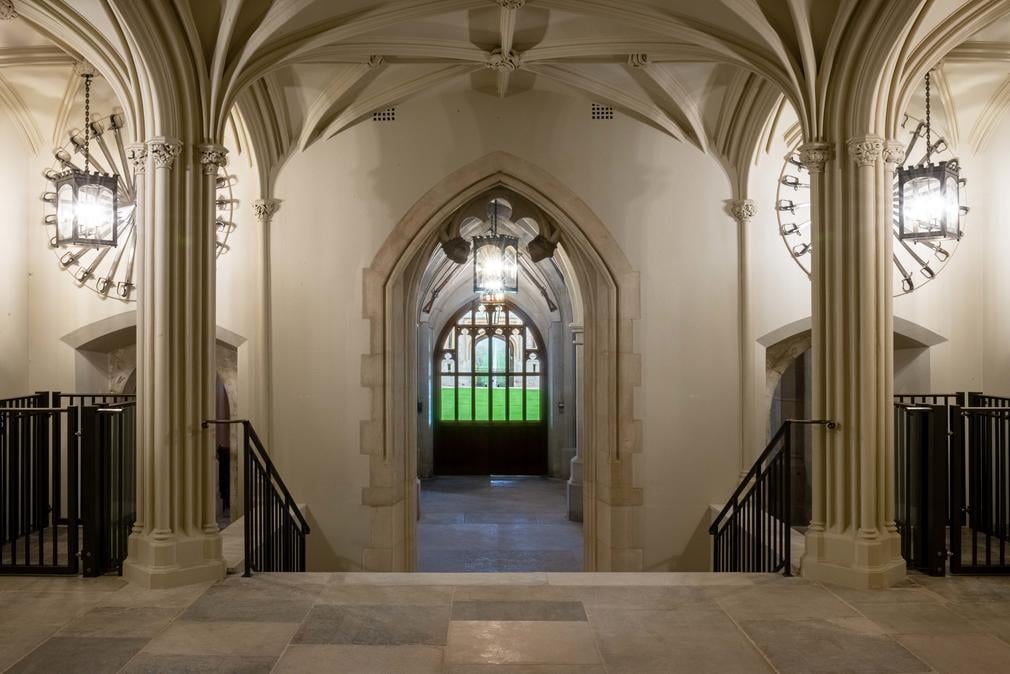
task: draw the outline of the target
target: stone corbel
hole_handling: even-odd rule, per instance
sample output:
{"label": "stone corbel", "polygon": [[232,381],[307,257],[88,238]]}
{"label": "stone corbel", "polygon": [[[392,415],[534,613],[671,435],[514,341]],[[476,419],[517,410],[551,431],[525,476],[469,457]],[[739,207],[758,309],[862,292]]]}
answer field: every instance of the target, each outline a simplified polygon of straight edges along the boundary
{"label": "stone corbel", "polygon": [[729,202],[729,209],[732,216],[739,224],[746,226],[756,214],[756,206],[754,201],[750,199],[740,199]]}
{"label": "stone corbel", "polygon": [[280,199],[273,199],[267,198],[256,200],[253,204],[253,211],[257,221],[261,223],[271,221],[273,216],[277,211],[281,203]]}
{"label": "stone corbel", "polygon": [[885,162],[893,167],[900,165],[904,161],[905,153],[905,146],[901,142],[894,140],[889,140],[884,143],[883,152],[883,158]]}
{"label": "stone corbel", "polygon": [[465,207],[453,215],[439,231],[439,243],[447,257],[456,264],[464,264],[468,260],[470,252],[470,243],[460,236],[460,231],[463,220],[468,216]]}
{"label": "stone corbel", "polygon": [[145,174],[148,155],[148,147],[143,143],[134,143],[127,146],[127,160],[132,169],[134,175],[140,175]]}
{"label": "stone corbel", "polygon": [[560,228],[539,209],[540,215],[535,220],[539,228],[539,233],[526,247],[532,262],[536,263],[553,256],[557,248],[561,234]]}

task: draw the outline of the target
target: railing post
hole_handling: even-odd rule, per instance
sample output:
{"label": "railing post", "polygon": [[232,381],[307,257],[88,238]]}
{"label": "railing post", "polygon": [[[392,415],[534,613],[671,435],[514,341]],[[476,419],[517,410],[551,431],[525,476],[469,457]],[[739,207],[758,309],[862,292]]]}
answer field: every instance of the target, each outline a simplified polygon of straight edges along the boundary
{"label": "railing post", "polygon": [[244,534],[245,562],[244,577],[251,577],[252,573],[251,567],[253,562],[253,551],[252,538],[253,534],[252,519],[253,515],[252,506],[252,475],[251,464],[252,458],[251,453],[249,429],[244,424],[244,462],[244,479],[245,483],[244,496]]}
{"label": "railing post", "polygon": [[791,522],[792,517],[791,485],[792,476],[791,445],[792,425],[787,421],[787,427],[784,436],[784,460],[786,476],[784,487],[784,507],[783,519],[785,523],[785,534],[782,542],[785,563],[784,574],[787,578],[792,576],[791,563],[791,535],[792,531]]}
{"label": "railing post", "polygon": [[101,551],[103,547],[103,528],[101,524],[101,510],[100,503],[102,475],[100,455],[101,443],[98,439],[98,415],[95,407],[90,406],[80,408],[81,417],[80,421],[81,493],[81,518],[83,530],[83,537],[81,551],[82,573],[84,577],[98,577],[101,573]]}

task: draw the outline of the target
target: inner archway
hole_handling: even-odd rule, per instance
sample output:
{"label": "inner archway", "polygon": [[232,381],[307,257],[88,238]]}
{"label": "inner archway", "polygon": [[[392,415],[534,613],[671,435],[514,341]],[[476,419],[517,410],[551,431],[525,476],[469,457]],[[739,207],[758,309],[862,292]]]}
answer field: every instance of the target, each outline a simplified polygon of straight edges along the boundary
{"label": "inner archway", "polygon": [[423,378],[419,376],[417,313],[421,305],[424,274],[439,243],[453,240],[447,233],[460,231],[452,220],[479,197],[501,189],[515,200],[535,205],[553,228],[539,244],[559,244],[567,251],[570,271],[580,287],[584,329],[579,331],[584,357],[583,377],[575,392],[583,410],[591,410],[580,427],[580,471],[585,477],[578,490],[584,513],[584,570],[641,570],[643,565],[640,532],[641,488],[634,483],[634,464],[641,450],[641,434],[634,416],[634,389],[640,384],[640,359],[633,349],[639,309],[639,279],[607,228],[582,200],[545,171],[508,153],[495,152],[453,173],[423,196],[404,216],[385,241],[364,276],[364,313],[371,326],[371,350],[363,360],[362,381],[371,391],[371,415],[362,425],[362,452],[370,456],[370,483],[363,493],[363,504],[372,509],[370,546],[363,551],[362,566],[368,570],[411,570],[415,569],[418,492],[418,394]]}

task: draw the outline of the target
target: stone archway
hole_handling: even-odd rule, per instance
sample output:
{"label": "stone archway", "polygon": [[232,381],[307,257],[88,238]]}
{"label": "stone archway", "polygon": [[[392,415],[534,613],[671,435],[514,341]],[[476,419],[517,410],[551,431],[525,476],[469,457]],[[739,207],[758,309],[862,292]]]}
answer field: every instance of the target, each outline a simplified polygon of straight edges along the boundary
{"label": "stone archway", "polygon": [[585,463],[584,514],[585,570],[642,570],[643,556],[638,536],[642,489],[633,483],[633,462],[641,450],[640,422],[633,418],[633,392],[640,383],[640,358],[632,346],[640,305],[638,276],[603,223],[577,195],[541,168],[506,152],[494,152],[451,174],[421,198],[396,225],[363,275],[363,315],[370,323],[370,350],[362,359],[362,384],[370,390],[371,416],[361,423],[361,452],[370,458],[370,484],[363,489],[362,503],[370,508],[371,545],[363,550],[362,568],[373,571],[410,571],[414,568],[416,507],[416,331],[412,329],[421,273],[438,241],[438,230],[456,210],[478,195],[495,187],[505,187],[536,203],[557,224],[583,294],[585,334],[584,409],[595,413],[585,415],[583,456]]}

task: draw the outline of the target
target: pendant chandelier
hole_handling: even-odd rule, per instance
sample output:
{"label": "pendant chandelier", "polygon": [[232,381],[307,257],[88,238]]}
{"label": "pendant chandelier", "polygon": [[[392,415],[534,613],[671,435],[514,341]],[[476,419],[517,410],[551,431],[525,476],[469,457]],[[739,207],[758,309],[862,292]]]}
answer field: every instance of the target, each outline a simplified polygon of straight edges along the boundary
{"label": "pendant chandelier", "polygon": [[518,282],[519,266],[518,262],[519,238],[498,233],[498,198],[491,203],[491,228],[489,233],[473,238],[474,292],[483,295],[495,295],[506,292],[518,293]]}
{"label": "pendant chandelier", "polygon": [[85,88],[84,141],[82,151],[84,158],[83,171],[73,166],[54,176],[55,192],[51,197],[55,206],[56,246],[77,245],[100,247],[117,247],[118,175],[91,171],[90,144],[91,131],[90,108],[90,95],[93,73],[82,72]]}
{"label": "pendant chandelier", "polygon": [[960,167],[957,158],[933,164],[931,160],[933,151],[930,106],[930,73],[925,75],[926,145],[926,156],[921,164],[898,168],[898,200],[899,240],[961,240],[960,216],[968,210],[960,205],[960,188],[965,182],[960,176]]}

